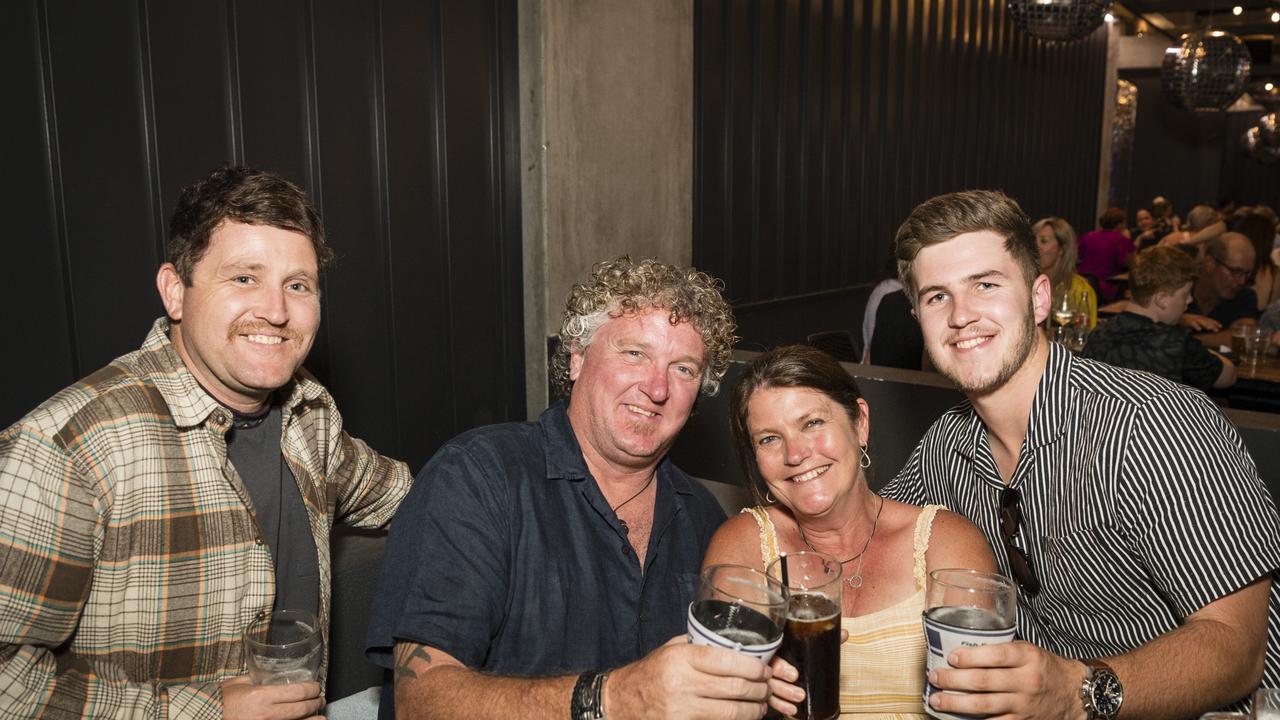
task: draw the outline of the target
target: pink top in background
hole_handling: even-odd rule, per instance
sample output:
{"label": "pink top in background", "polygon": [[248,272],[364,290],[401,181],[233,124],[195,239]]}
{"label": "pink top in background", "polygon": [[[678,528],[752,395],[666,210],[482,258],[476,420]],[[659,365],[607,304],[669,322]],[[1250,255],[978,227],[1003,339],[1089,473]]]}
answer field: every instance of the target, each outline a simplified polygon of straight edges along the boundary
{"label": "pink top in background", "polygon": [[1091,274],[1099,281],[1103,302],[1109,302],[1115,299],[1121,287],[1109,282],[1107,278],[1125,270],[1127,258],[1132,249],[1132,241],[1118,230],[1106,230],[1098,229],[1085,234],[1079,239],[1077,271],[1081,274]]}

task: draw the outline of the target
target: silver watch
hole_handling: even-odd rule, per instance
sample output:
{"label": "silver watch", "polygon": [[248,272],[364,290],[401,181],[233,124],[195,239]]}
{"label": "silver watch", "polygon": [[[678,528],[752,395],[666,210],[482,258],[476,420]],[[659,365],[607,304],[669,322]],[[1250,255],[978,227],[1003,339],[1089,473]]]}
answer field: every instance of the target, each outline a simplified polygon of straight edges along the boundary
{"label": "silver watch", "polygon": [[1104,662],[1095,659],[1083,660],[1087,668],[1087,673],[1081,687],[1081,696],[1087,720],[1114,720],[1118,715],[1124,699],[1123,687],[1118,677],[1112,668]]}

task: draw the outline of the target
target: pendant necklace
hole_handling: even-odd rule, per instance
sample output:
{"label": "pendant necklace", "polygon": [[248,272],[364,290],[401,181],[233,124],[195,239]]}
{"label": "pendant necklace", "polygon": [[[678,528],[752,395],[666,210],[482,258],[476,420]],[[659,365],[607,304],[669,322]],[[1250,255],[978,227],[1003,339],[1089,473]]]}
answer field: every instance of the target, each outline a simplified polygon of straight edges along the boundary
{"label": "pendant necklace", "polygon": [[[850,588],[855,590],[860,588],[864,581],[861,573],[864,556],[876,531],[879,518],[884,506],[884,498],[880,497],[880,504],[874,519],[871,531],[862,549],[856,554],[840,562],[841,567],[856,559],[858,562],[854,573],[846,578],[845,582]],[[797,521],[797,527],[804,543],[812,552],[818,552],[807,539],[801,524]]]}
{"label": "pendant necklace", "polygon": [[[618,510],[629,503],[634,500],[646,491],[656,478],[656,470],[643,487],[636,493],[618,505],[611,508],[616,514]],[[618,516],[618,520],[624,534],[629,534],[629,524]]]}

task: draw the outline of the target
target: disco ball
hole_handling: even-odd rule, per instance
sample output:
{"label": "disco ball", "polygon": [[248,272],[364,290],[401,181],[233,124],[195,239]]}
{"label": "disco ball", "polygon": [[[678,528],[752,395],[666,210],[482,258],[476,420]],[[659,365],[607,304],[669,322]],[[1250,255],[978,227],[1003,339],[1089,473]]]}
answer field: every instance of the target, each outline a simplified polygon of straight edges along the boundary
{"label": "disco ball", "polygon": [[1270,164],[1280,160],[1280,148],[1268,146],[1262,139],[1259,127],[1254,126],[1248,129],[1242,137],[1242,146],[1249,155],[1254,159],[1265,164]]}
{"label": "disco ball", "polygon": [[1197,32],[1183,36],[1181,44],[1166,49],[1162,65],[1162,85],[1166,96],[1174,106],[1187,110],[1221,110],[1229,106],[1241,95],[1251,67],[1250,56],[1244,44],[1236,35],[1220,30]]}
{"label": "disco ball", "polygon": [[1257,127],[1259,139],[1267,146],[1273,148],[1280,148],[1280,115],[1273,112],[1262,116],[1259,120]]}
{"label": "disco ball", "polygon": [[1248,84],[1247,89],[1252,99],[1270,113],[1280,111],[1280,84],[1273,80],[1255,80]]}
{"label": "disco ball", "polygon": [[1103,22],[1110,0],[1008,0],[1007,9],[1014,24],[1021,30],[1043,40],[1062,42],[1076,40],[1087,36]]}

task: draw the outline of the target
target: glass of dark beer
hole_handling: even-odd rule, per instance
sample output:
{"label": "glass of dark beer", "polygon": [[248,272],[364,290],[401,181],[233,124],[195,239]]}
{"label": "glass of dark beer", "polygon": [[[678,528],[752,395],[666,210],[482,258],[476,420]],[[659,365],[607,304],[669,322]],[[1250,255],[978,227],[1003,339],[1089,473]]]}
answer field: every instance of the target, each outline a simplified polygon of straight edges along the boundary
{"label": "glass of dark beer", "polygon": [[799,703],[796,717],[800,720],[828,720],[840,714],[839,694],[842,568],[838,560],[826,554],[810,551],[803,551],[784,554],[766,569],[769,576],[784,579],[789,597],[782,641],[779,655],[799,671],[797,684],[806,692],[804,700]]}
{"label": "glass of dark beer", "polygon": [[[1015,633],[1017,599],[1016,584],[1002,575],[966,569],[939,569],[929,573],[923,622],[927,647],[926,674],[934,669],[951,667],[946,659],[951,652],[960,647],[985,645],[1012,641]],[[942,720],[965,720],[972,717],[955,715],[932,709],[928,703],[931,693],[944,692],[926,681],[923,700],[927,714]]]}
{"label": "glass of dark beer", "polygon": [[755,569],[739,565],[724,564],[710,566],[703,571],[697,593],[689,608],[687,622],[689,638],[695,644],[719,646],[754,656],[766,663],[772,658],[782,640],[782,623],[787,601],[785,590],[780,582]]}

